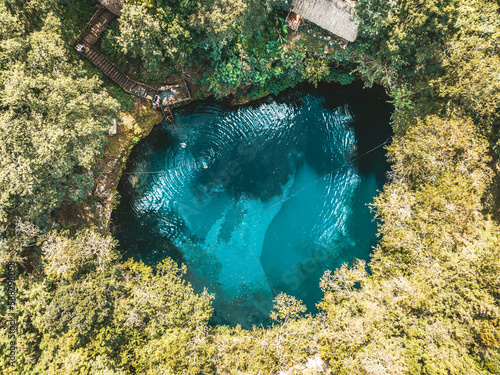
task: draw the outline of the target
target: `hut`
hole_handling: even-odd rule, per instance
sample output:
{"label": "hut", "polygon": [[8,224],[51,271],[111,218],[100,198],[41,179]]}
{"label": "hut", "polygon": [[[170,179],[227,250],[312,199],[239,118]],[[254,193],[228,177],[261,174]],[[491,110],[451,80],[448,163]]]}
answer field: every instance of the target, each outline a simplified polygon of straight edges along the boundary
{"label": "hut", "polygon": [[121,11],[123,7],[124,1],[125,0],[98,0],[101,5],[102,5],[114,14],[118,16],[121,14]]}
{"label": "hut", "polygon": [[291,8],[292,13],[289,15],[295,20],[299,15],[298,19],[303,18],[315,24],[337,36],[352,43],[357,37],[358,25],[353,19],[352,6],[351,2],[340,0],[293,0]]}

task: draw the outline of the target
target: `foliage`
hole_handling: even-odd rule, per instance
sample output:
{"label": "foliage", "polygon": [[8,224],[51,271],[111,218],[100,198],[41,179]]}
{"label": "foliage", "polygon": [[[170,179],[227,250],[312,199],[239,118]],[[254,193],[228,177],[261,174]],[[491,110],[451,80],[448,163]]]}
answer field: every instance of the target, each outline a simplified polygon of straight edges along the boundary
{"label": "foliage", "polygon": [[329,68],[324,60],[317,60],[313,58],[308,58],[305,62],[303,77],[306,79],[316,87],[319,82],[324,79],[329,75]]}
{"label": "foliage", "polygon": [[285,16],[290,4],[276,0],[261,1],[243,0],[216,0],[205,2],[184,1],[179,3],[158,1],[154,2],[136,1],[126,5],[121,16],[119,29],[105,34],[102,46],[113,55],[117,55],[116,46],[120,46],[122,53],[139,60],[146,73],[144,77],[156,80],[174,71],[183,74],[194,69],[203,71],[203,78],[192,83],[204,86],[220,99],[239,90],[252,98],[269,93],[277,93],[305,79],[315,84],[323,79],[348,83],[353,79],[338,71],[331,75],[328,65],[335,65],[350,60],[334,49],[328,58],[324,59],[325,42],[319,42],[320,46],[303,43],[296,45],[287,41],[288,32]]}
{"label": "foliage", "polygon": [[326,82],[337,82],[341,84],[342,85],[347,85],[352,83],[356,80],[352,72],[341,69],[330,68],[330,71],[328,75],[325,79]]}
{"label": "foliage", "polygon": [[[372,275],[368,276],[361,262],[351,268],[343,267],[332,274],[327,271],[320,284],[326,296],[320,306],[325,311],[328,321],[323,338],[325,345],[322,356],[336,373],[392,373],[461,374],[466,372],[483,373],[482,363],[496,356],[495,340],[496,330],[484,322],[495,322],[498,316],[497,293],[498,282],[492,278],[499,264],[498,260],[491,259],[498,253],[497,225],[481,216],[481,200],[491,180],[491,171],[488,167],[487,144],[484,138],[475,133],[473,123],[468,119],[441,119],[434,115],[413,123],[406,135],[395,139],[389,150],[393,166],[393,180],[376,199],[377,212],[382,221],[379,231],[382,238],[370,264]],[[486,270],[482,267],[487,264],[493,268]]]}
{"label": "foliage", "polygon": [[43,226],[47,225],[47,216],[64,201],[76,201],[84,198],[94,181],[83,171],[91,166],[95,158],[102,150],[106,139],[104,134],[111,125],[111,118],[117,107],[117,103],[101,90],[97,79],[86,77],[81,65],[72,63],[68,57],[68,49],[58,33],[61,23],[52,15],[48,15],[41,30],[24,35],[15,30],[10,31],[11,38],[2,39],[0,55],[0,100],[2,104],[0,115],[0,126],[1,138],[5,140],[0,147],[0,224],[5,225],[15,217],[25,218]]}
{"label": "foliage", "polygon": [[121,88],[114,85],[110,85],[112,86],[105,87],[111,97],[115,98],[120,105],[120,107],[121,111],[126,112],[127,112],[131,111],[133,107],[135,102],[135,98],[128,93],[127,93],[122,89]]}
{"label": "foliage", "polygon": [[273,320],[287,322],[290,320],[296,319],[300,317],[301,313],[304,313],[307,309],[302,303],[302,301],[296,299],[295,297],[281,293],[275,298],[274,302],[275,304],[273,309],[274,311],[269,315]]}
{"label": "foliage", "polygon": [[51,233],[44,242],[42,247],[43,253],[43,259],[45,263],[45,271],[48,276],[56,278],[68,278],[76,274],[76,277],[81,271],[85,273],[94,270],[103,271],[119,257],[115,249],[116,241],[109,235],[103,235],[99,233],[94,229],[90,229],[80,231],[70,238],[68,232]]}
{"label": "foliage", "polygon": [[265,329],[256,327],[251,331],[244,330],[238,326],[234,328],[224,327],[218,327],[213,336],[213,347],[215,351],[213,358],[214,365],[219,373],[252,374],[257,374],[261,373],[272,374],[281,372],[295,374],[327,374],[328,370],[325,364],[319,357],[320,344],[316,339],[323,327],[320,321],[308,316],[301,319],[292,319],[280,325]]}
{"label": "foliage", "polygon": [[104,33],[101,42],[101,51],[109,58],[116,60],[121,58],[123,53],[122,48],[117,40],[117,36],[119,32],[118,24],[118,20],[116,18],[108,27]]}
{"label": "foliage", "polygon": [[193,49],[194,42],[186,19],[168,5],[157,0],[157,6],[154,8],[131,4],[125,4],[120,17],[120,26],[119,33],[114,38],[121,48],[122,52],[131,57],[140,59],[144,68],[150,71],[160,70],[162,64],[181,66],[185,65],[186,60]]}
{"label": "foliage", "polygon": [[466,6],[462,7],[457,22],[458,32],[453,35],[448,42],[441,61],[445,73],[431,82],[433,87],[439,96],[463,106],[471,116],[477,116],[492,122],[498,115],[500,99],[500,81],[494,77],[500,77],[500,47],[498,43],[500,39],[500,20],[498,16],[499,6],[491,2],[475,1],[468,1]]}
{"label": "foliage", "polygon": [[[154,269],[135,261],[120,262],[112,236],[96,229],[50,232],[51,212],[62,203],[82,199],[93,182],[87,172],[104,146],[105,134],[117,109],[128,110],[133,102],[111,87],[106,93],[73,56],[65,44],[77,35],[79,23],[88,19],[93,2],[81,0],[62,6],[59,1],[0,1],[0,187],[0,268],[5,278],[11,260],[20,260],[15,309],[9,310],[7,282],[0,289],[0,368],[7,373],[16,373],[8,364],[9,324],[16,319],[17,369],[19,373],[200,374],[492,374],[500,372],[500,240],[498,223],[491,216],[499,201],[494,189],[498,167],[499,31],[498,4],[487,0],[395,1],[359,0],[355,4],[360,27],[359,40],[346,48],[301,32],[291,35],[283,21],[290,3],[275,1],[227,0],[129,0],[118,23],[109,29],[102,42],[103,50],[116,59],[124,53],[140,64],[149,76],[164,77],[172,71],[187,75],[202,70],[193,83],[207,87],[218,99],[235,92],[254,97],[283,90],[305,80],[315,84],[322,80],[347,84],[353,81],[352,65],[368,86],[380,82],[391,95],[395,110],[393,124],[396,133],[388,149],[391,165],[390,180],[374,203],[381,238],[368,266],[360,260],[325,273],[319,284],[324,294],[317,316],[305,315],[305,307],[293,296],[278,294],[271,317],[277,322],[269,328],[209,327],[212,296],[205,291],[198,294],[182,278],[187,269],[167,258]],[[486,197],[496,203],[485,205]]]}
{"label": "foliage", "polygon": [[[360,23],[360,35],[353,59],[359,63],[355,70],[362,75],[367,87],[376,82],[385,85],[398,101],[404,97],[406,101],[418,102],[420,99],[429,103],[439,97],[443,102],[442,109],[458,107],[476,120],[488,125],[498,126],[498,113],[500,100],[498,79],[493,79],[499,75],[500,63],[498,45],[500,25],[498,15],[499,5],[490,1],[480,0],[468,1],[462,0],[430,1],[424,2],[411,0],[383,2],[368,0],[358,0],[356,4],[356,16]],[[411,92],[411,97],[405,96]]]}
{"label": "foliage", "polygon": [[[157,373],[158,368],[167,373],[196,373],[209,371],[209,347],[206,334],[208,330],[206,325],[212,311],[210,304],[211,296],[205,292],[195,295],[190,285],[181,280],[185,267],[180,268],[171,260],[166,260],[158,265],[156,275],[151,268],[133,261],[117,264],[100,271],[92,271],[79,279],[63,280],[54,284],[55,290],[47,285],[47,279],[20,276],[15,314],[18,318],[19,342],[26,344],[19,346],[18,362],[23,367],[27,366],[37,373],[57,374],[66,372],[77,373],[93,373],[103,368],[112,373]],[[5,352],[8,317],[2,314],[0,329],[0,344]],[[0,297],[2,312],[6,309],[5,289]]]}
{"label": "foliage", "polygon": [[393,1],[383,2],[368,0],[358,0],[356,4],[356,16],[360,23],[360,35],[361,39],[359,55],[362,63],[359,70],[369,82],[379,81],[390,87],[398,84],[401,78],[414,81],[421,80],[426,80],[428,76],[439,74],[442,70],[439,61],[439,56],[442,46],[446,40],[456,29],[456,22],[461,6],[461,0],[434,0],[423,2],[416,0]]}
{"label": "foliage", "polygon": [[156,69],[164,60],[162,46],[165,42],[162,38],[162,31],[158,20],[147,12],[146,8],[136,5],[124,5],[120,19],[120,34],[116,39],[125,54],[135,58],[139,57],[143,58],[145,69]]}

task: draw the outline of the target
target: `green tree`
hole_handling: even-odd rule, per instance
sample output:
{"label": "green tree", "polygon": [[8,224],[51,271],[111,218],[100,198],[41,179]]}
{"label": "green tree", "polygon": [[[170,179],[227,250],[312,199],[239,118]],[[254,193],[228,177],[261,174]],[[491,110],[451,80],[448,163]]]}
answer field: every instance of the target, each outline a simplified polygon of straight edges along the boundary
{"label": "green tree", "polygon": [[125,54],[134,58],[141,58],[146,69],[155,69],[166,60],[163,55],[162,42],[162,38],[163,30],[161,30],[160,23],[154,16],[149,13],[147,9],[139,5],[125,5],[120,16],[120,33],[117,37],[117,41]]}
{"label": "green tree", "polygon": [[399,85],[402,78],[418,81],[426,81],[428,77],[442,72],[439,60],[443,44],[456,30],[456,21],[462,5],[460,0],[433,0],[424,2],[417,0],[391,1],[381,1],[361,0],[356,2],[356,17],[360,23],[359,32],[360,41],[357,54],[361,64],[358,69],[368,83],[379,82],[390,88]]}
{"label": "green tree", "polygon": [[0,100],[2,107],[0,114],[0,134],[4,141],[0,146],[0,224],[5,225],[15,217],[25,218],[46,227],[49,214],[64,201],[76,201],[86,197],[86,192],[93,184],[93,180],[85,171],[91,168],[94,158],[101,153],[106,140],[105,133],[110,126],[113,114],[118,108],[118,104],[103,91],[97,78],[88,78],[81,66],[70,61],[67,48],[59,33],[60,22],[52,15],[48,15],[41,30],[30,33],[21,38],[13,34],[12,38],[2,40],[0,56]]}
{"label": "green tree", "polygon": [[109,267],[113,262],[119,258],[119,253],[115,250],[116,242],[110,235],[102,235],[95,229],[86,229],[78,232],[73,236],[70,237],[68,232],[51,233],[44,242],[42,248],[43,254],[42,258],[45,263],[45,271],[48,276],[59,278],[68,278],[74,275],[94,270],[103,271]]}
{"label": "green tree", "polygon": [[330,71],[325,60],[312,58],[308,58],[305,62],[303,70],[303,77],[306,79],[316,87],[319,82],[324,79],[329,75]]}
{"label": "green tree", "polygon": [[496,77],[500,77],[500,20],[498,16],[499,8],[498,4],[476,0],[470,1],[462,7],[457,23],[459,31],[450,38],[440,60],[445,72],[431,82],[435,92],[447,101],[451,101],[463,107],[470,116],[478,117],[483,121],[491,122],[498,121],[498,112],[500,108],[500,80]]}
{"label": "green tree", "polygon": [[[205,292],[196,295],[191,286],[180,278],[186,273],[185,267],[178,267],[170,258],[157,265],[156,273],[149,267],[131,260],[91,272],[78,279],[67,279],[56,283],[54,292],[50,295],[42,294],[44,301],[35,302],[46,305],[46,310],[41,312],[32,311],[33,329],[40,337],[39,347],[41,351],[34,367],[38,373],[56,374],[70,371],[74,373],[91,373],[101,368],[118,373],[136,373],[153,374],[160,370],[172,374],[211,372],[210,349],[207,323],[212,313],[211,302],[212,296]],[[31,309],[21,305],[20,309]]]}
{"label": "green tree", "polygon": [[280,293],[274,300],[273,312],[269,315],[273,320],[287,322],[291,320],[299,318],[301,314],[305,312],[307,309],[302,303],[302,301],[298,300],[293,296],[290,296],[283,293]]}
{"label": "green tree", "polygon": [[144,68],[149,71],[159,70],[162,64],[178,66],[184,64],[192,49],[192,44],[190,31],[186,21],[169,6],[158,4],[156,8],[146,8],[139,5],[125,4],[120,17],[120,31],[116,38],[124,53],[131,57],[140,59]]}

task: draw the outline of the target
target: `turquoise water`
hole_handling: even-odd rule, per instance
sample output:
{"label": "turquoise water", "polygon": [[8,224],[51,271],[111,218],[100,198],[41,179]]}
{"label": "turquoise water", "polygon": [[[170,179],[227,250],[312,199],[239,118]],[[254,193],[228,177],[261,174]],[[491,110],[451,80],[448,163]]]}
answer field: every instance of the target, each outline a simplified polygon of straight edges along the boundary
{"label": "turquoise water", "polygon": [[373,150],[390,136],[389,119],[391,108],[380,90],[363,90],[356,86],[342,87],[324,85],[316,89],[307,86],[237,108],[213,102],[196,103],[175,112],[175,126],[163,123],[135,148],[120,187],[121,203],[112,216],[123,255],[154,265],[166,256],[188,266],[187,278],[198,291],[205,289],[215,294],[213,323],[248,326],[267,323],[274,296],[282,291],[302,299],[311,312],[321,297],[318,281],[326,269],[333,269],[356,258],[367,259],[376,241],[376,224],[368,207],[383,185],[388,167],[382,146]]}

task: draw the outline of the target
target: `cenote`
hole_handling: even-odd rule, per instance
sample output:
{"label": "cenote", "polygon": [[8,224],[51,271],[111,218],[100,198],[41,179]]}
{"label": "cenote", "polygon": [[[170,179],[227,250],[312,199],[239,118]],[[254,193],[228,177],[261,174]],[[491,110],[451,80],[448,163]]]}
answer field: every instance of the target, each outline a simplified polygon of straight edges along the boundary
{"label": "cenote", "polygon": [[244,106],[234,107],[216,102],[198,102],[175,111],[176,125],[163,123],[156,126],[148,137],[135,147],[119,187],[121,202],[112,215],[123,258],[133,257],[153,266],[167,256],[188,267],[186,278],[198,293],[205,288],[215,295],[212,323],[247,326],[268,324],[273,299],[277,293],[284,292],[302,300],[312,313],[322,296],[318,282],[326,269],[333,270],[356,258],[368,260],[376,240],[377,225],[368,205],[383,186],[388,168],[384,147],[378,147],[391,136],[389,121],[391,108],[382,89],[363,90],[359,85],[341,86],[323,83],[316,89],[306,85]]}

